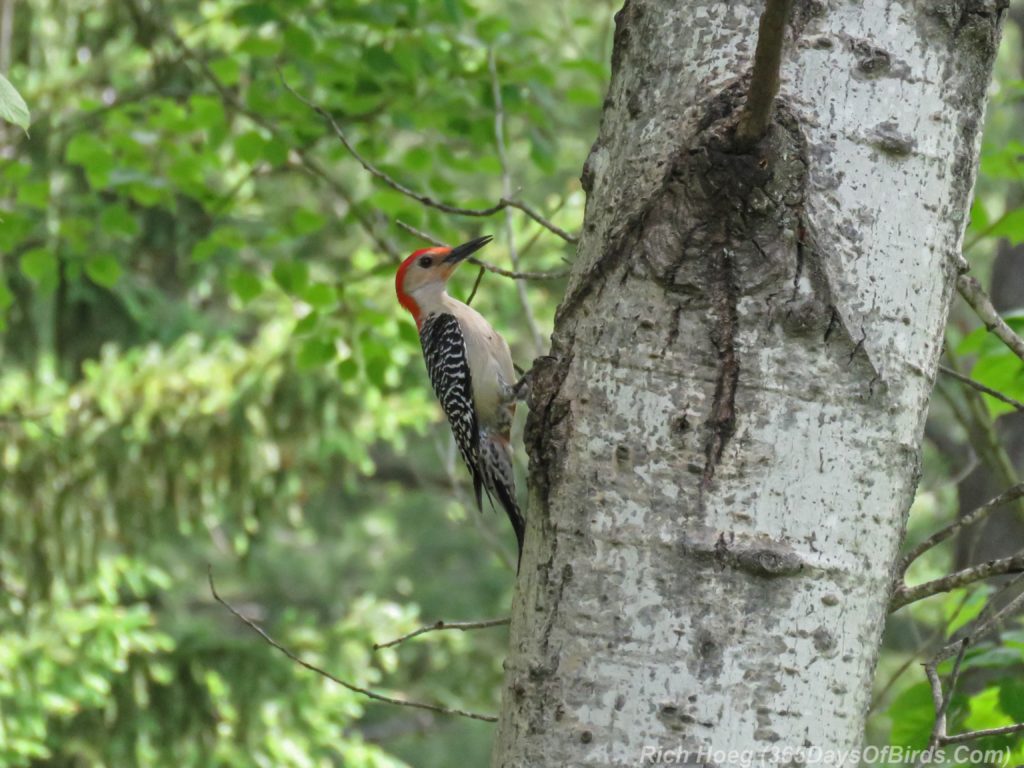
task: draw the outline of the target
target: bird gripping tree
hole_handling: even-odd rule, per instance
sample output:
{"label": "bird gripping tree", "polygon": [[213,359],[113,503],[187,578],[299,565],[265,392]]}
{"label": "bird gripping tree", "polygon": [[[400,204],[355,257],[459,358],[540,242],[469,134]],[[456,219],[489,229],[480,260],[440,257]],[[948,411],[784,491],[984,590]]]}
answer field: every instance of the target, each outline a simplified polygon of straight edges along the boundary
{"label": "bird gripping tree", "polygon": [[493,506],[496,498],[508,516],[517,538],[518,563],[521,558],[526,523],[516,501],[511,445],[509,438],[516,397],[519,390],[508,344],[477,311],[448,295],[446,288],[448,280],[460,263],[491,240],[491,236],[483,236],[453,248],[439,247],[417,250],[403,261],[396,274],[396,291],[400,304],[411,313],[417,325],[427,369],[434,391],[447,417],[460,453],[471,474],[478,508],[485,490]]}

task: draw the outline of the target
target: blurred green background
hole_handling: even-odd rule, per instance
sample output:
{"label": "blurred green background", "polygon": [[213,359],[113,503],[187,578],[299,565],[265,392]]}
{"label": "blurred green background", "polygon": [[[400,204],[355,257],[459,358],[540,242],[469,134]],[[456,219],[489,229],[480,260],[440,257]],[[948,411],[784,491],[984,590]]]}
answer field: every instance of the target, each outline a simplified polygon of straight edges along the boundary
{"label": "blurred green background", "polygon": [[[487,764],[493,725],[372,703],[292,664],[213,602],[206,580],[210,563],[221,594],[296,652],[347,680],[388,694],[496,714],[508,629],[437,633],[376,653],[371,646],[431,621],[507,616],[513,582],[514,541],[502,516],[472,510],[465,474],[428,386],[413,325],[394,301],[393,274],[398,258],[425,243],[397,226],[396,219],[452,243],[489,232],[498,238],[481,256],[509,269],[511,244],[524,270],[561,270],[573,248],[515,210],[480,219],[433,212],[374,180],[280,80],[331,111],[359,151],[400,182],[457,205],[486,208],[509,189],[570,231],[579,228],[584,200],[577,177],[597,128],[608,76],[614,2],[446,0],[266,0],[0,0],[0,67],[33,110],[30,134],[8,124],[0,132],[0,766],[442,766]],[[933,409],[910,537],[918,540],[979,496],[995,495],[1024,468],[1020,415],[944,380]],[[1020,34],[1013,18],[999,62],[967,255],[983,283],[1010,264],[1001,306],[1019,329],[1024,323],[1023,210]],[[926,741],[932,709],[916,658],[982,606],[991,587],[982,585],[904,609],[889,623],[869,733],[873,744]],[[1024,630],[973,652],[951,715],[955,727],[989,727],[1024,718]],[[516,361],[525,368],[544,347],[564,281],[517,283],[488,273],[474,301],[509,338]],[[950,324],[950,364],[1024,400],[1023,368],[958,305]],[[922,580],[981,555],[954,541],[915,567]],[[986,541],[1023,546],[1021,518],[1008,514]],[[465,267],[454,292],[467,296],[477,274]]]}

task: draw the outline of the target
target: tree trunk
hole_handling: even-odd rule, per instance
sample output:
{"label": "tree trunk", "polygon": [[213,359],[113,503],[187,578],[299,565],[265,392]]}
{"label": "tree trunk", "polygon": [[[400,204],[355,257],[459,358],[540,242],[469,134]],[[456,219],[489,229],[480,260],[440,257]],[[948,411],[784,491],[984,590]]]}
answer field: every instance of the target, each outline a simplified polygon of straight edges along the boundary
{"label": "tree trunk", "polygon": [[529,531],[513,613],[503,706],[493,757],[494,766],[637,765],[675,759],[725,764],[736,761],[712,750],[848,749],[859,745],[895,559],[917,476],[919,445],[958,263],[986,95],[1004,3],[997,0],[798,0],[787,37],[780,94],[770,135],[750,155],[733,151],[732,136],[754,50],[761,1],[629,0],[617,16],[612,81],[598,138],[582,172],[588,202],[579,253],[555,325],[551,358],[538,362],[527,432],[530,467]]}

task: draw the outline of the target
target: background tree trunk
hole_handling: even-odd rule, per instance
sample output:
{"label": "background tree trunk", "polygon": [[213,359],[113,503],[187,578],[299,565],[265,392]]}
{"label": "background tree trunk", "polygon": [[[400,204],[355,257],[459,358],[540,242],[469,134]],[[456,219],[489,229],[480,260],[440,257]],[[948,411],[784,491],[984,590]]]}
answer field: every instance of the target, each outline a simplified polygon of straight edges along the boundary
{"label": "background tree trunk", "polygon": [[917,478],[919,444],[958,263],[985,99],[1004,4],[998,0],[797,2],[788,38],[775,126],[751,156],[732,151],[731,138],[756,40],[761,2],[629,0],[617,17],[612,80],[600,133],[582,172],[588,203],[578,258],[556,321],[552,355],[538,370],[527,433],[531,462],[529,532],[514,609],[502,714],[492,764],[502,766],[638,765],[651,748],[767,750],[807,747],[848,748],[858,745],[890,587],[890,573]]}

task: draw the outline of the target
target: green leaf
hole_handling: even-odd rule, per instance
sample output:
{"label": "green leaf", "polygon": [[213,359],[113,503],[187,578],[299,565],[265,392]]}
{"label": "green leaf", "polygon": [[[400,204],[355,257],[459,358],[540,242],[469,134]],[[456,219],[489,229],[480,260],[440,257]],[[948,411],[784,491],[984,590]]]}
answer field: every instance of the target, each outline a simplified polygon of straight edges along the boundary
{"label": "green leaf", "polygon": [[16,88],[0,73],[0,118],[18,126],[27,132],[31,121],[28,107]]}
{"label": "green leaf", "polygon": [[248,303],[260,295],[263,289],[262,282],[255,274],[250,271],[242,269],[237,269],[228,277],[228,287],[242,303]]}
{"label": "green leaf", "polygon": [[6,327],[6,310],[10,307],[13,302],[13,295],[8,286],[4,275],[0,272],[0,331]]}
{"label": "green leaf", "polygon": [[313,283],[303,291],[302,296],[305,301],[316,309],[327,309],[333,307],[337,302],[337,296],[335,290],[331,285],[324,283]]}
{"label": "green leaf", "polygon": [[55,255],[49,249],[40,247],[28,250],[20,257],[19,264],[22,274],[38,285],[56,285],[57,271],[57,261]]}
{"label": "green leaf", "polygon": [[82,166],[87,174],[90,185],[94,187],[100,187],[106,185],[106,178],[115,165],[114,157],[107,146],[93,133],[78,133],[69,141],[65,155],[68,162]]}
{"label": "green leaf", "polygon": [[308,283],[308,267],[304,262],[279,262],[273,267],[272,276],[279,286],[288,293],[297,294],[302,292]]}
{"label": "green leaf", "polygon": [[265,139],[256,131],[250,130],[239,135],[235,140],[235,150],[241,160],[248,163],[254,163],[264,158]]}
{"label": "green leaf", "polygon": [[99,220],[102,230],[108,235],[132,237],[139,233],[139,223],[126,206],[120,203],[104,206]]}
{"label": "green leaf", "polygon": [[969,713],[963,723],[963,727],[970,730],[995,728],[1010,724],[1010,717],[1002,710],[1002,694],[1001,687],[990,686],[969,698]]}
{"label": "green leaf", "polygon": [[17,202],[22,205],[43,210],[47,209],[49,201],[49,182],[46,180],[25,182],[17,186]]}
{"label": "green leaf", "polygon": [[240,66],[237,60],[231,57],[225,56],[213,60],[209,62],[208,67],[223,85],[234,86],[240,81]]}
{"label": "green leaf", "polygon": [[296,360],[298,367],[308,370],[325,364],[334,359],[336,355],[336,349],[332,339],[320,337],[313,337],[305,340],[299,349]]}
{"label": "green leaf", "polygon": [[314,211],[303,208],[299,208],[294,211],[291,218],[291,226],[297,235],[307,235],[322,229],[326,223],[326,219],[320,214]]}
{"label": "green leaf", "polygon": [[982,584],[974,587],[967,598],[956,613],[957,607],[961,605],[960,600],[966,590],[960,589],[951,591],[949,599],[944,603],[943,608],[949,623],[946,630],[950,638],[956,631],[967,624],[979,615],[984,608],[992,589],[987,585]]}
{"label": "green leaf", "polygon": [[232,19],[241,24],[256,26],[260,26],[268,22],[278,19],[278,14],[269,4],[253,2],[254,3],[248,3],[234,10],[231,15]]}
{"label": "green leaf", "polygon": [[999,699],[1000,709],[1015,722],[1024,722],[1024,681],[1019,680],[1008,676],[999,683]]}
{"label": "green leaf", "polygon": [[337,369],[337,373],[340,380],[347,381],[356,380],[359,375],[359,367],[355,360],[349,358],[339,362]]}
{"label": "green leaf", "polygon": [[220,128],[224,125],[225,117],[223,106],[219,99],[202,95],[194,95],[189,99],[193,121],[196,126],[215,130]]}
{"label": "green leaf", "polygon": [[90,279],[99,285],[110,288],[117,283],[123,271],[121,266],[115,257],[108,255],[104,255],[91,258],[85,263],[85,270]]}
{"label": "green leaf", "polygon": [[890,741],[893,745],[919,749],[927,746],[934,721],[934,708],[930,687],[927,683],[919,683],[909,688],[896,698],[890,707],[889,712],[893,722]]}
{"label": "green leaf", "polygon": [[989,237],[1004,237],[1014,244],[1024,242],[1024,208],[1017,208],[1008,212],[992,226],[987,235]]}

